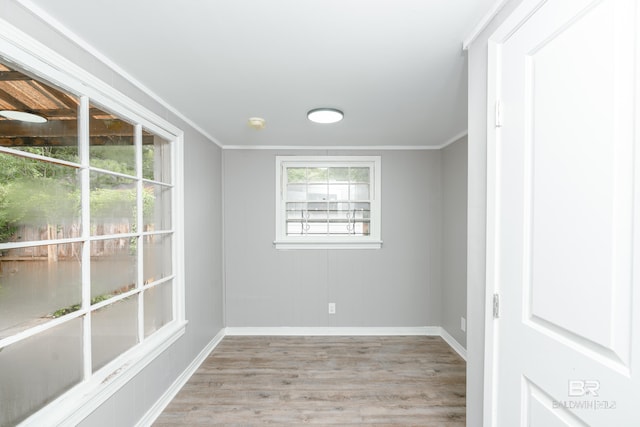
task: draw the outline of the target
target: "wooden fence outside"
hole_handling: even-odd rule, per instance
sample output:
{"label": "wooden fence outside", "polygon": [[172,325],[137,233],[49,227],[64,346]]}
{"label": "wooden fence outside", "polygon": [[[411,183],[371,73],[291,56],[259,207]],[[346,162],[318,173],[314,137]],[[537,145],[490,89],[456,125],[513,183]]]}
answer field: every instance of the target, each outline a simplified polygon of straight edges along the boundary
{"label": "wooden fence outside", "polygon": [[[54,261],[60,259],[81,258],[81,243],[69,243],[65,244],[31,246],[0,251],[0,261],[14,261],[34,259]],[[59,225],[33,226],[21,225],[9,241],[15,242],[44,242],[56,239],[76,238],[81,237],[81,228],[79,224],[76,223],[64,226]],[[130,247],[131,241],[130,237],[124,237],[91,242],[91,257],[119,255]],[[118,223],[102,223],[96,226],[93,235],[116,235],[132,232],[132,227],[127,221]]]}

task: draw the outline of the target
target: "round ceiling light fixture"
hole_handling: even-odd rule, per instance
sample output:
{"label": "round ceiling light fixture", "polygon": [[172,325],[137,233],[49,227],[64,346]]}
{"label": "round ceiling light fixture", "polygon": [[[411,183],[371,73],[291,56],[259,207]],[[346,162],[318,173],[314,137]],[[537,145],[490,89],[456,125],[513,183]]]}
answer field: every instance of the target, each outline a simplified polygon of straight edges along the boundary
{"label": "round ceiling light fixture", "polygon": [[337,109],[331,108],[317,108],[309,111],[307,114],[308,119],[313,122],[318,123],[325,124],[329,124],[338,122],[342,120],[344,116],[343,112]]}
{"label": "round ceiling light fixture", "polygon": [[9,110],[0,110],[0,116],[13,120],[16,120],[24,122],[35,123],[43,123],[48,122],[46,118],[40,115],[32,113],[19,111]]}

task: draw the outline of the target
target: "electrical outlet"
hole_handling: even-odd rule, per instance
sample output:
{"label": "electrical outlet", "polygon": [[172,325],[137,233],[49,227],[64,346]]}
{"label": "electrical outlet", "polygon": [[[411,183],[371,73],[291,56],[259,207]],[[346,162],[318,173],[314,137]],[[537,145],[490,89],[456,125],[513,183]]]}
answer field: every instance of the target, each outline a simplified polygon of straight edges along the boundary
{"label": "electrical outlet", "polygon": [[460,327],[463,332],[466,332],[466,319],[463,317],[461,317],[461,325]]}
{"label": "electrical outlet", "polygon": [[329,303],[328,306],[328,313],[331,314],[335,314],[336,312],[336,304],[334,303]]}

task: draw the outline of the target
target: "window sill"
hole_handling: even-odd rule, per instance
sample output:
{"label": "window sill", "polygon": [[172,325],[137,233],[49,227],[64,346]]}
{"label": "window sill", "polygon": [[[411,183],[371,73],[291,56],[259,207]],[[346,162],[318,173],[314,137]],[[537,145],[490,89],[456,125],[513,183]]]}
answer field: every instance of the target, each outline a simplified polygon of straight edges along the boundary
{"label": "window sill", "polygon": [[78,385],[23,421],[22,426],[34,426],[49,425],[72,426],[77,425],[154,360],[185,333],[187,321],[175,321],[166,325],[139,345],[129,350],[95,373],[90,380]]}
{"label": "window sill", "polygon": [[380,249],[383,243],[381,240],[353,241],[331,241],[297,240],[277,240],[273,242],[275,249],[282,250],[330,249]]}

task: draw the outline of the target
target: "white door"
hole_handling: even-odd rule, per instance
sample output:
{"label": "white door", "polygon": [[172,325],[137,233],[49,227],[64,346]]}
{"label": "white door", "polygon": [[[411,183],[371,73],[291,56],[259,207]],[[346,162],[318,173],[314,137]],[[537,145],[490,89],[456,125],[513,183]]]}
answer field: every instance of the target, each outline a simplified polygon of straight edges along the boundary
{"label": "white door", "polygon": [[640,106],[639,3],[635,0],[550,0],[525,2],[517,14],[520,18],[497,44],[494,85],[501,112],[497,115],[494,166],[494,241],[488,251],[488,266],[495,271],[493,285],[499,295],[499,319],[493,320],[494,340],[493,424],[500,426],[600,426],[611,427],[640,426]]}

